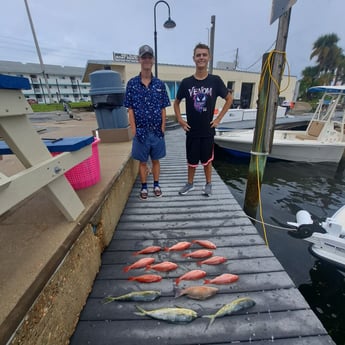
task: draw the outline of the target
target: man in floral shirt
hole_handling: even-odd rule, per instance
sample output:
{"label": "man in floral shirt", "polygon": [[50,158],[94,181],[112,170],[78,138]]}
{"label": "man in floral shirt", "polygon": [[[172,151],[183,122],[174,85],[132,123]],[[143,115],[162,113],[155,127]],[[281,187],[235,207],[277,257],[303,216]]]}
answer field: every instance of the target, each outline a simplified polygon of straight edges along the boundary
{"label": "man in floral shirt", "polygon": [[166,156],[166,152],[164,135],[166,120],[166,107],[170,105],[170,101],[164,83],[160,80],[152,75],[152,69],[154,61],[154,55],[153,50],[149,45],[145,45],[139,48],[139,62],[141,65],[141,71],[139,75],[129,80],[127,84],[124,106],[128,108],[129,121],[133,134],[132,157],[140,162],[139,167],[139,173],[142,185],[139,197],[145,201],[148,197],[147,176],[149,170],[147,164],[149,157],[152,162],[152,172],[154,181],[153,186],[153,192],[156,197],[160,197],[162,193],[159,183],[160,169],[160,159]]}

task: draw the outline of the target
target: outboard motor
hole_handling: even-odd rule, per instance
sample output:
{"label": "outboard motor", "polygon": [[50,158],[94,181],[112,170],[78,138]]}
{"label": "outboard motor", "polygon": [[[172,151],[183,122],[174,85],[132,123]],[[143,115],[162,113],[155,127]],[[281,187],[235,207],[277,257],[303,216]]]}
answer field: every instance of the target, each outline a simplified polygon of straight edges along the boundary
{"label": "outboard motor", "polygon": [[314,232],[322,233],[326,233],[326,230],[322,228],[322,226],[318,223],[313,221],[309,212],[304,210],[301,210],[297,212],[296,217],[297,222],[288,222],[288,224],[298,228],[295,230],[288,231],[288,234],[292,237],[302,239],[310,237]]}

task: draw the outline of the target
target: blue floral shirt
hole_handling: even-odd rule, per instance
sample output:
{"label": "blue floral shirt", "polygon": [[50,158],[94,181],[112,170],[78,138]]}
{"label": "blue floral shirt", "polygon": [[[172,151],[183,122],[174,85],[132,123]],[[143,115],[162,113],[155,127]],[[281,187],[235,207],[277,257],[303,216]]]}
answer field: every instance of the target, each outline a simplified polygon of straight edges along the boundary
{"label": "blue floral shirt", "polygon": [[170,101],[166,89],[165,84],[159,79],[153,76],[150,83],[147,88],[141,81],[141,76],[139,75],[128,81],[125,95],[124,106],[128,108],[132,108],[134,112],[136,128],[136,137],[143,143],[148,133],[151,132],[162,139],[164,135],[161,128],[162,126],[162,115],[161,113],[162,109],[170,105]]}

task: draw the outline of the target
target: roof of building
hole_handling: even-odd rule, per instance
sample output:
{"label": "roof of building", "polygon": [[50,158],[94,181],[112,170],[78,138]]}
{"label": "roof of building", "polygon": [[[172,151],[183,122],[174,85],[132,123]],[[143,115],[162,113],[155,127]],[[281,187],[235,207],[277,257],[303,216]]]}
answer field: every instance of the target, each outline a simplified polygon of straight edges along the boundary
{"label": "roof of building", "polygon": [[[41,66],[37,63],[23,63],[19,62],[9,61],[0,60],[0,73],[6,73],[29,74],[38,74],[42,73]],[[84,74],[85,68],[80,67],[66,66],[54,65],[44,64],[46,74],[56,75],[77,76],[81,76]]]}

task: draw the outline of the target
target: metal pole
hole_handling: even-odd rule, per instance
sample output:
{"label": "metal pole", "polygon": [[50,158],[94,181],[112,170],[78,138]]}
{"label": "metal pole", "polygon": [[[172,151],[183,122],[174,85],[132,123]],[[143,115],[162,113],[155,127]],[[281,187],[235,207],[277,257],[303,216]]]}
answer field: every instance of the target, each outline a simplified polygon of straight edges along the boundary
{"label": "metal pole", "polygon": [[168,8],[168,20],[164,23],[164,27],[168,29],[174,28],[176,25],[176,23],[171,19],[170,14],[170,8],[169,4],[165,1],[164,0],[160,0],[156,2],[154,6],[154,39],[155,59],[155,76],[158,77],[158,60],[157,43],[157,39],[156,20],[156,8],[159,3],[164,3]]}
{"label": "metal pole", "polygon": [[28,16],[32,32],[36,48],[39,59],[42,72],[45,82],[49,98],[49,102],[52,103],[52,98],[50,90],[48,83],[47,77],[45,72],[45,68],[43,62],[40,50],[36,36],[33,23],[30,12],[27,2],[27,0],[24,0]]}
{"label": "metal pole", "polygon": [[211,23],[210,40],[210,53],[211,55],[209,63],[209,73],[212,74],[213,72],[213,63],[214,49],[214,45],[215,27],[215,15],[212,15],[211,18]]}

